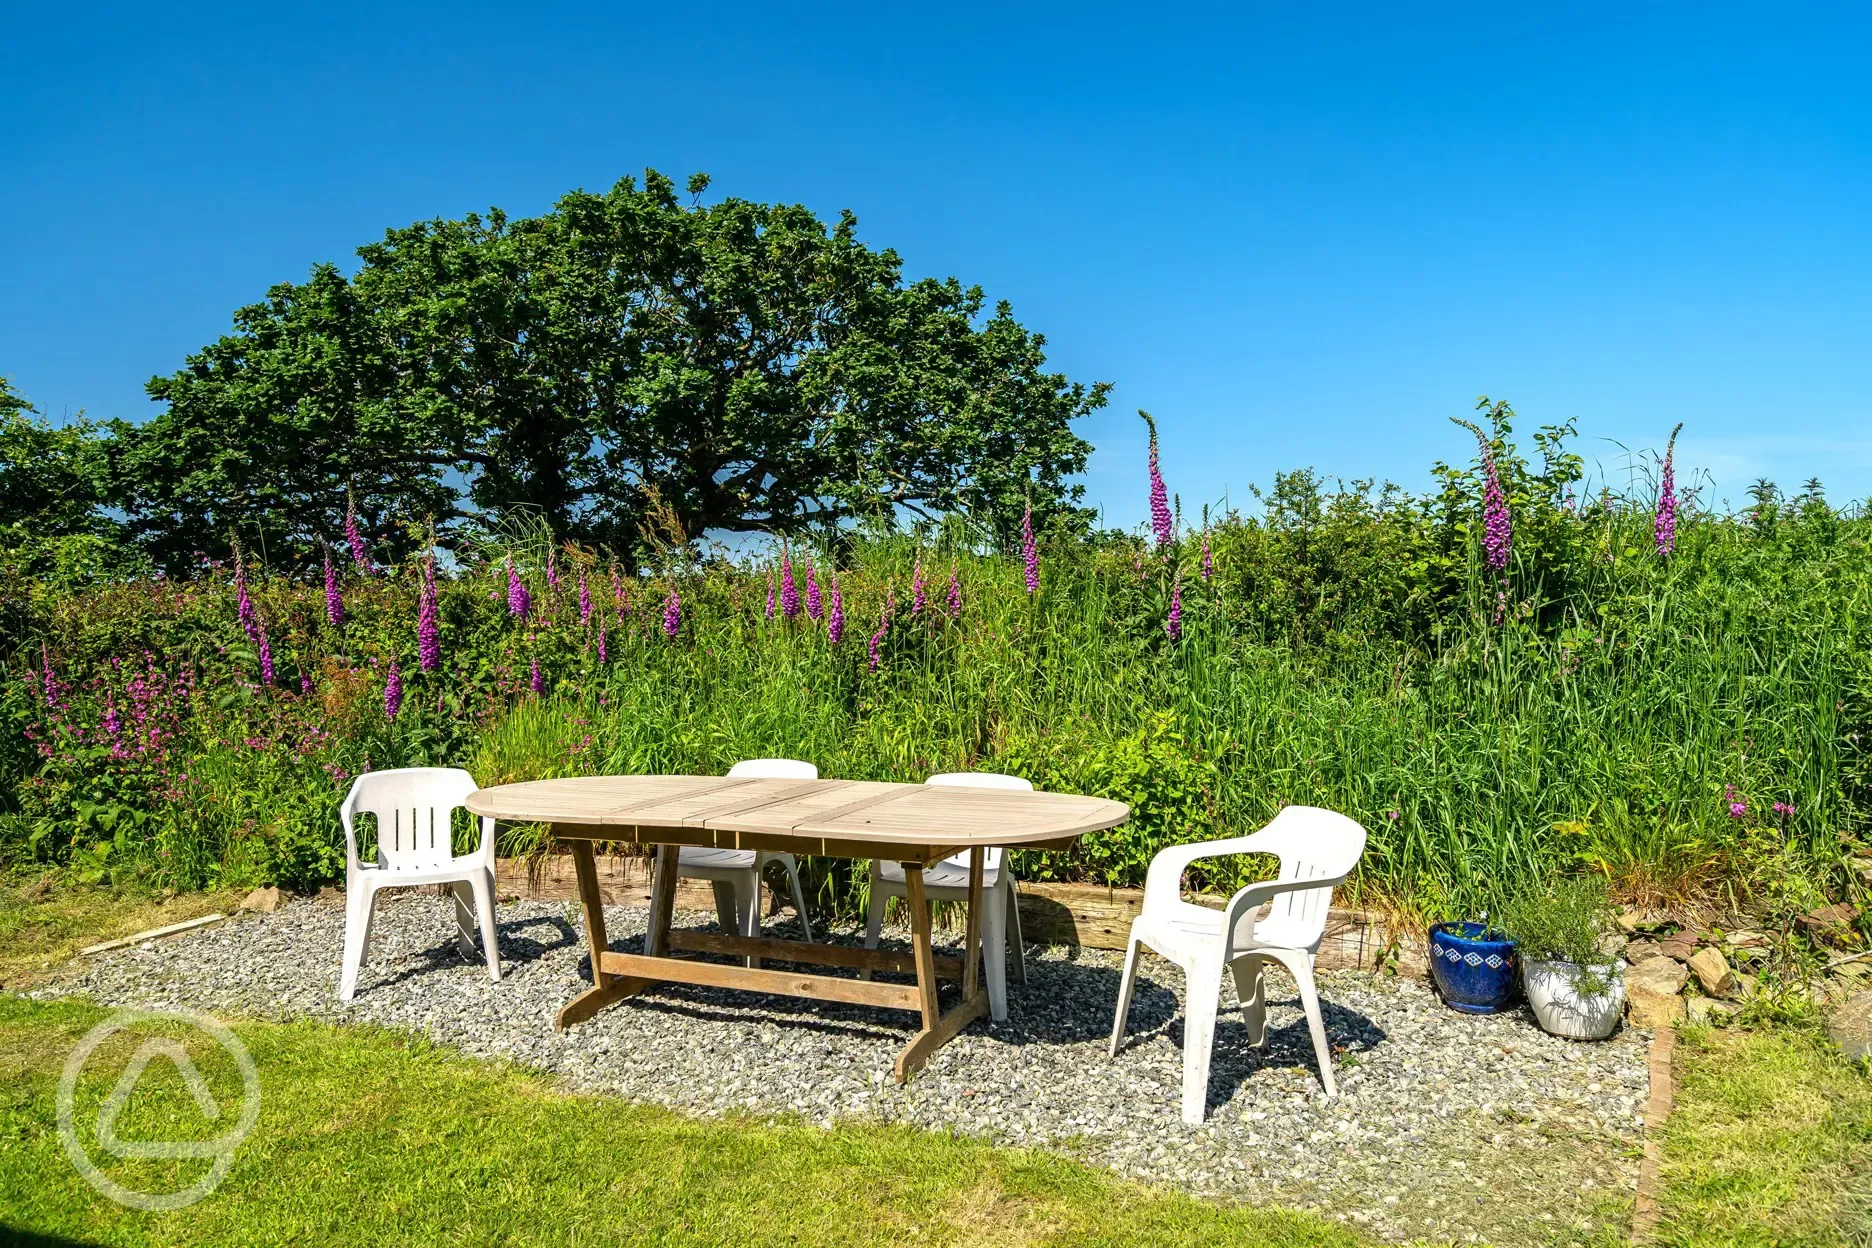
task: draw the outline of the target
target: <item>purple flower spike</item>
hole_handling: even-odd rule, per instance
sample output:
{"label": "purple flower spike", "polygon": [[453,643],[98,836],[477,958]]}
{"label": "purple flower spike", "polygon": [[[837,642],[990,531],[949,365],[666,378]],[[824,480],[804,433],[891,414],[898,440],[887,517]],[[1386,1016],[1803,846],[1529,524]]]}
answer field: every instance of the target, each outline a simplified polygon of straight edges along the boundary
{"label": "purple flower spike", "polygon": [[1200,572],[1200,577],[1203,582],[1207,582],[1213,577],[1213,564],[1210,534],[1206,529],[1202,536]]}
{"label": "purple flower spike", "polygon": [[358,526],[353,496],[347,490],[347,509],[344,528],[346,540],[355,565],[367,575],[371,573],[372,569],[367,546]]}
{"label": "purple flower spike", "polygon": [[776,603],[774,586],[770,576],[767,588],[764,611],[764,618],[769,621],[774,619],[776,611]]}
{"label": "purple flower spike", "polygon": [[263,624],[259,625],[258,648],[260,670],[263,684],[270,686],[274,683],[275,671],[269,638]]}
{"label": "purple flower spike", "polygon": [[531,657],[530,666],[530,688],[536,696],[544,693],[544,679],[537,655]]}
{"label": "purple flower spike", "polygon": [[614,599],[614,609],[617,620],[621,625],[629,612],[629,603],[620,574],[615,566],[611,570],[611,577]]}
{"label": "purple flower spike", "polygon": [[951,619],[959,618],[963,604],[963,594],[958,565],[953,560],[946,596],[946,612]]}
{"label": "purple flower spike", "polygon": [[1469,421],[1457,420],[1477,437],[1484,474],[1484,531],[1483,542],[1487,563],[1492,572],[1501,573],[1505,571],[1510,560],[1512,537],[1511,514],[1499,471],[1489,439],[1479,427]]}
{"label": "purple flower spike", "polygon": [[821,621],[824,611],[820,586],[817,579],[815,566],[809,562],[807,567],[806,582],[806,611],[809,618],[815,622]]}
{"label": "purple flower spike", "polygon": [[434,580],[433,559],[425,565],[423,582],[419,595],[418,645],[419,665],[422,671],[434,671],[439,664],[439,637],[437,592]]}
{"label": "purple flower spike", "polygon": [[662,627],[665,637],[675,639],[681,627],[681,604],[679,594],[676,588],[672,586],[665,601]]}
{"label": "purple flower spike", "polygon": [[1180,642],[1182,634],[1182,608],[1180,594],[1180,577],[1173,585],[1173,592],[1168,614],[1165,623],[1166,635],[1173,644]]}
{"label": "purple flower spike", "polygon": [[56,676],[46,645],[42,640],[42,688],[44,703],[48,709],[57,709],[61,704],[60,699],[61,685]]}
{"label": "purple flower spike", "polygon": [[510,555],[509,562],[508,607],[511,617],[524,620],[529,617],[531,610],[531,597]]}
{"label": "purple flower spike", "polygon": [[329,546],[324,548],[324,592],[328,621],[332,627],[342,627],[345,617],[345,609],[336,569],[332,561]]}
{"label": "purple flower spike", "polygon": [[1159,452],[1157,430],[1154,420],[1148,413],[1140,411],[1139,415],[1144,419],[1149,430],[1148,470],[1149,482],[1149,501],[1152,527],[1157,545],[1161,548],[1170,544],[1174,539],[1174,522],[1168,499],[1167,490],[1159,469]]}
{"label": "purple flower spike", "polygon": [[585,573],[581,570],[578,576],[578,592],[579,616],[581,625],[588,625],[592,610],[592,602]]}
{"label": "purple flower spike", "polygon": [[1683,425],[1679,422],[1670,435],[1661,470],[1659,497],[1655,521],[1655,537],[1657,553],[1666,556],[1673,554],[1679,503],[1675,489],[1674,468],[1674,442]]}
{"label": "purple flower spike", "polygon": [[783,552],[780,588],[780,603],[781,611],[785,619],[791,620],[799,614],[800,602],[789,553]]}
{"label": "purple flower spike", "polygon": [[555,595],[561,587],[561,579],[556,570],[556,550],[549,546],[546,568],[546,574],[549,591]]}
{"label": "purple flower spike", "polygon": [[895,603],[893,590],[881,612],[879,626],[867,643],[867,653],[869,670],[875,672],[881,664],[881,645],[891,625]]}
{"label": "purple flower spike", "polygon": [[598,660],[601,665],[608,663],[607,630],[605,625],[601,620],[597,642],[597,650]]}
{"label": "purple flower spike", "polygon": [[1039,558],[1032,526],[1032,511],[1030,503],[1024,512],[1021,529],[1022,535],[1022,552],[1026,590],[1029,595],[1036,593],[1040,585],[1039,568]]}
{"label": "purple flower spike", "polygon": [[313,684],[309,675],[302,672],[300,683],[300,690],[303,695],[310,695],[313,690]]}
{"label": "purple flower spike", "polygon": [[386,716],[392,719],[397,718],[403,699],[403,687],[399,667],[393,658],[389,664],[384,687],[384,704]]}
{"label": "purple flower spike", "polygon": [[912,600],[910,610],[912,616],[920,615],[926,604],[926,584],[921,556],[919,556],[914,566],[912,585]]}
{"label": "purple flower spike", "polygon": [[841,582],[836,579],[832,582],[830,594],[830,605],[826,619],[827,636],[830,644],[836,648],[842,640],[846,623]]}
{"label": "purple flower spike", "polygon": [[250,641],[257,645],[259,641],[257,613],[249,592],[243,557],[237,544],[235,550],[235,582],[237,601],[237,619]]}

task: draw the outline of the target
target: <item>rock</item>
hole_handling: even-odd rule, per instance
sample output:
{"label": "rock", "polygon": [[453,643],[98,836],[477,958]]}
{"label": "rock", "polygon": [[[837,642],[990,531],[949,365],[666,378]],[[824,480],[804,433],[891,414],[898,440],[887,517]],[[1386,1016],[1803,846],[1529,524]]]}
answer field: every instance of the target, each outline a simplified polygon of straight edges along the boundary
{"label": "rock", "polygon": [[1837,965],[1832,968],[1835,975],[1844,978],[1858,980],[1872,977],[1872,965],[1862,961],[1848,961]]}
{"label": "rock", "polygon": [[1626,961],[1635,964],[1663,954],[1662,947],[1657,941],[1646,939],[1637,939],[1629,942],[1625,951]]}
{"label": "rock", "polygon": [[1755,975],[1740,972],[1737,976],[1737,996],[1744,1001],[1751,1000],[1756,996],[1759,990],[1759,980]]}
{"label": "rock", "polygon": [[1648,925],[1645,916],[1637,910],[1628,909],[1621,912],[1617,917],[1617,923],[1622,932],[1628,935],[1634,935]]}
{"label": "rock", "polygon": [[1684,966],[1668,956],[1656,956],[1628,967],[1624,974],[1629,1018],[1634,1026],[1652,1028],[1670,1025],[1685,1015],[1685,1004],[1679,995],[1690,975]]}
{"label": "rock", "polygon": [[244,898],[239,907],[239,911],[270,914],[278,910],[283,903],[282,894],[277,887],[270,886],[253,890]]}
{"label": "rock", "polygon": [[1833,1011],[1828,1021],[1828,1033],[1833,1040],[1840,1045],[1849,1058],[1856,1060],[1872,1056],[1872,991],[1862,991],[1850,997]]}
{"label": "rock", "polygon": [[328,885],[321,888],[316,895],[316,901],[332,905],[343,906],[345,901],[345,891],[335,886]]}
{"label": "rock", "polygon": [[1740,1014],[1743,1007],[1735,1003],[1706,997],[1687,998],[1687,1010],[1689,1021],[1706,1024],[1719,1024]]}
{"label": "rock", "polygon": [[1760,932],[1749,930],[1741,930],[1728,933],[1723,941],[1731,950],[1740,949],[1766,948],[1769,944],[1767,936]]}
{"label": "rock", "polygon": [[1819,908],[1797,918],[1796,922],[1810,933],[1817,934],[1832,928],[1848,926],[1859,916],[1855,907],[1843,902]]}
{"label": "rock", "polygon": [[1733,994],[1737,986],[1735,974],[1719,949],[1712,947],[1705,947],[1694,954],[1688,961],[1689,970],[1695,975],[1700,986],[1707,995],[1717,998],[1726,998]]}
{"label": "rock", "polygon": [[1665,956],[1673,958],[1681,962],[1687,962],[1695,952],[1700,942],[1698,934],[1694,932],[1681,932],[1665,938],[1660,942],[1660,951]]}

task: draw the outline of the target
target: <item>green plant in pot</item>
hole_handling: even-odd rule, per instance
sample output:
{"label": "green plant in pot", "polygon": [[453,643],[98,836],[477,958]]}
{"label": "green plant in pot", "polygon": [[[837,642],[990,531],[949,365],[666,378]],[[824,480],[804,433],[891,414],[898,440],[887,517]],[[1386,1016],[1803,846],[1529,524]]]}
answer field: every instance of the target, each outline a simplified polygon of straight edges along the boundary
{"label": "green plant in pot", "polygon": [[1609,952],[1611,933],[1616,930],[1613,907],[1602,878],[1592,876],[1551,879],[1516,895],[1502,908],[1501,925],[1515,940],[1523,959],[1523,990],[1541,1028],[1553,1034],[1578,1039],[1604,1039],[1616,1029],[1624,1004],[1622,965]]}

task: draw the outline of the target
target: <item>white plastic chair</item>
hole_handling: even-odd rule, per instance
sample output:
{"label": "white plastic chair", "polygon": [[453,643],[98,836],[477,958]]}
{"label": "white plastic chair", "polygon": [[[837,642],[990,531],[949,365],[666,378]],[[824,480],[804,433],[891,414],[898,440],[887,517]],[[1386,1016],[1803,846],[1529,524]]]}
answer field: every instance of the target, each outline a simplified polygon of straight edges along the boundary
{"label": "white plastic chair", "polygon": [[[1231,969],[1252,1045],[1265,1043],[1266,1015],[1263,967],[1269,961],[1281,963],[1296,981],[1327,1096],[1336,1096],[1336,1086],[1313,973],[1314,959],[1326,925],[1333,888],[1344,881],[1362,856],[1366,830],[1343,814],[1314,807],[1288,806],[1262,830],[1248,836],[1169,848],[1156,855],[1149,866],[1142,910],[1130,931],[1110,1050],[1116,1058],[1125,1028],[1142,944],[1181,966],[1186,976],[1186,1014],[1181,1108],[1184,1122],[1199,1125],[1205,1118],[1210,1059],[1224,968]],[[1280,858],[1278,878],[1245,886],[1220,910],[1183,901],[1180,877],[1198,859],[1260,852]]]}
{"label": "white plastic chair", "polygon": [[[340,999],[352,1001],[371,934],[376,893],[383,888],[452,883],[460,949],[464,957],[473,957],[476,916],[490,979],[499,982],[500,968],[494,910],[495,854],[494,819],[482,817],[480,845],[470,854],[457,857],[452,848],[451,815],[478,786],[468,771],[451,768],[405,768],[365,773],[357,778],[339,811],[347,848],[346,920]],[[377,856],[373,864],[360,861],[354,819],[359,812],[377,817]]]}
{"label": "white plastic chair", "polygon": [[[1007,1018],[1006,963],[1009,925],[1014,933],[1013,949],[1017,980],[1025,984],[1024,952],[1012,873],[1004,867],[1004,851],[999,847],[985,849],[981,933],[991,1020],[999,1022]],[[907,886],[901,863],[875,860],[872,865],[865,948],[878,947],[887,897],[907,898]],[[924,891],[929,900],[967,902],[970,851],[963,851],[939,862],[923,873]],[[925,781],[928,785],[1032,791],[1033,785],[1023,778],[995,773],[975,772],[934,774]]]}
{"label": "white plastic chair", "polygon": [[[813,939],[795,859],[791,853],[688,846],[679,848],[678,877],[709,880],[713,885],[718,919],[725,932],[752,937],[760,932],[759,901],[761,876],[769,861],[781,863],[788,877],[793,903],[806,939]],[[727,773],[730,778],[818,779],[818,769],[811,763],[787,759],[761,759],[738,762]],[[748,965],[755,965],[757,960],[749,958]]]}

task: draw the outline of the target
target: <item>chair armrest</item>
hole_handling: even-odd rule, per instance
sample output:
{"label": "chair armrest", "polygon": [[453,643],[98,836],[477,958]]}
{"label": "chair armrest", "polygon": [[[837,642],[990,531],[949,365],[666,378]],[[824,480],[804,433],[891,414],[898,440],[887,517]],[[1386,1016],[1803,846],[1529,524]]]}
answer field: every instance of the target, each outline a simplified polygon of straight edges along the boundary
{"label": "chair armrest", "polygon": [[495,863],[496,842],[495,829],[496,821],[493,817],[480,816],[481,840],[474,855],[484,861],[491,871]]}
{"label": "chair armrest", "polygon": [[362,864],[359,856],[354,825],[356,811],[359,795],[355,781],[341,805],[339,813],[346,844],[347,865],[349,870],[354,871],[362,869]]}
{"label": "chair armrest", "polygon": [[1321,889],[1335,889],[1347,879],[1346,874],[1334,877],[1319,877],[1310,879],[1263,881],[1245,886],[1232,896],[1227,907],[1225,929],[1232,939],[1238,921],[1245,915],[1257,910],[1268,902],[1285,893]]}
{"label": "chair armrest", "polygon": [[1173,900],[1180,894],[1180,882],[1185,869],[1194,862],[1205,859],[1255,852],[1252,835],[1215,841],[1172,846],[1158,852],[1153,858],[1148,869],[1145,889],[1147,898],[1153,894],[1166,895]]}

